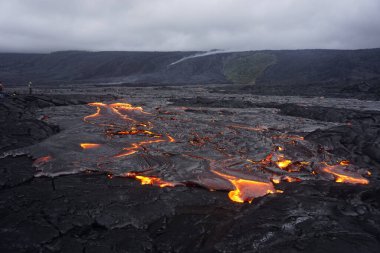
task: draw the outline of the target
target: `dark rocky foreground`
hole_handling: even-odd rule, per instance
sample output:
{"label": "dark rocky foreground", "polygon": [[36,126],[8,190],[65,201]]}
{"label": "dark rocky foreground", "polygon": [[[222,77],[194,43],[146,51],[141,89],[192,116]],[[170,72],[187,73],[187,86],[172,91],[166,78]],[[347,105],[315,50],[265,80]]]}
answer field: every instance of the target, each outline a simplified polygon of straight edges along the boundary
{"label": "dark rocky foreground", "polygon": [[[380,252],[380,209],[379,158],[380,118],[378,112],[322,107],[305,107],[294,104],[256,104],[232,99],[221,104],[216,100],[200,98],[196,100],[172,100],[178,104],[196,107],[226,107],[241,108],[262,106],[268,108],[278,108],[285,114],[303,118],[310,118],[325,121],[350,122],[350,125],[337,126],[326,130],[318,130],[308,134],[305,138],[319,143],[332,152],[342,154],[358,165],[371,167],[372,175],[369,185],[351,185],[322,181],[305,181],[298,183],[281,183],[284,194],[275,194],[256,199],[250,204],[236,204],[231,202],[224,192],[213,192],[196,187],[161,188],[141,185],[135,180],[115,177],[111,178],[106,174],[90,172],[53,178],[43,177],[34,178],[33,160],[25,155],[0,158],[1,185],[0,196],[0,252]],[[60,130],[56,127],[34,117],[33,108],[112,99],[111,97],[88,97],[76,98],[71,95],[58,97],[15,97],[1,102],[1,152],[35,143]]]}

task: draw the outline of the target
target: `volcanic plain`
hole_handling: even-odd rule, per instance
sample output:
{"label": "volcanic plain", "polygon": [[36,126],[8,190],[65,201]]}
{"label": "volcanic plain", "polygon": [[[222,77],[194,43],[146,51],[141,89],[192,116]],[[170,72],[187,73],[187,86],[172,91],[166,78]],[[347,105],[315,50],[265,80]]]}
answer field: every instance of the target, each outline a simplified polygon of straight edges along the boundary
{"label": "volcanic plain", "polygon": [[56,89],[49,87],[34,90],[34,95],[26,95],[20,87],[0,102],[0,171],[2,175],[0,182],[0,252],[380,252],[380,102],[345,98],[314,96],[268,96],[229,91],[223,85],[183,86],[172,86],[135,87],[117,86]]}

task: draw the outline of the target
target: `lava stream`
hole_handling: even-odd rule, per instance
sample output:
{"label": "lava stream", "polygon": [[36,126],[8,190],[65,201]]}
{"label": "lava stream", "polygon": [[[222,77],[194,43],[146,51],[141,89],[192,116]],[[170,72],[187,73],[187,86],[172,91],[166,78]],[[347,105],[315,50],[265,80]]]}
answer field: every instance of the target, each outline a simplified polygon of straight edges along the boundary
{"label": "lava stream", "polygon": [[90,103],[87,105],[91,106],[95,106],[97,107],[97,111],[95,113],[84,117],[84,121],[87,122],[88,122],[89,119],[96,118],[99,116],[100,116],[101,108],[102,107],[106,106],[106,105],[102,103],[97,103],[98,102],[94,103]]}
{"label": "lava stream", "polygon": [[140,181],[141,183],[141,185],[149,185],[158,186],[162,188],[167,187],[174,187],[179,185],[181,184],[176,183],[168,182],[161,179],[157,177],[149,176],[142,176],[137,174],[133,172],[129,172],[125,174],[125,176],[130,178],[134,178]]}
{"label": "lava stream", "polygon": [[212,172],[221,177],[230,181],[233,185],[235,189],[229,192],[228,196],[232,201],[242,203],[247,202],[251,203],[254,198],[277,192],[276,190],[271,182],[264,182],[245,179],[238,178],[234,176],[229,175],[213,170]]}
{"label": "lava stream", "polygon": [[363,184],[367,184],[369,183],[368,179],[365,178],[360,175],[354,174],[350,174],[341,169],[339,165],[336,166],[328,166],[323,168],[322,170],[327,173],[332,174],[335,178],[335,182],[340,183]]}
{"label": "lava stream", "polygon": [[81,143],[80,146],[84,149],[92,149],[97,148],[101,146],[101,144],[91,143]]}
{"label": "lava stream", "polygon": [[[142,107],[133,106],[127,103],[116,103],[108,104],[96,102],[87,105],[96,107],[96,112],[83,118],[86,123],[91,123],[91,120],[103,116],[109,115],[114,116],[111,120],[119,119],[122,123],[113,122],[110,124],[96,124],[100,126],[107,126],[108,128],[104,134],[109,138],[121,138],[129,136],[132,138],[139,138],[135,141],[128,141],[128,147],[121,147],[121,151],[110,157],[120,159],[125,158],[140,151],[149,151],[145,146],[157,143],[173,143],[177,141],[169,134],[161,134],[153,132],[153,124],[140,114],[151,114],[144,111]],[[244,159],[260,170],[267,170],[273,174],[268,177],[271,181],[265,182],[252,180],[230,175],[211,169],[214,174],[230,182],[234,189],[227,194],[232,201],[241,203],[246,202],[251,202],[254,198],[270,194],[283,192],[275,189],[274,184],[278,184],[282,181],[291,182],[298,182],[302,179],[293,176],[292,172],[310,171],[315,177],[317,174],[312,167],[311,162],[303,161],[295,161],[285,158],[284,154],[278,152],[285,151],[284,147],[278,145],[273,147],[273,151],[260,161],[256,161],[249,159]],[[343,160],[337,165],[330,165],[322,162],[323,166],[321,171],[335,176],[335,181],[339,183],[368,184],[368,180],[357,173],[345,170],[345,166],[349,166],[349,161]],[[159,177],[142,175],[134,172],[128,172],[123,175],[140,181],[142,185],[151,185],[161,187],[172,187],[184,184],[165,181]],[[194,138],[190,139],[189,143],[194,146],[201,147],[210,142],[210,136],[200,137],[197,133],[193,133]],[[255,127],[240,125],[229,125],[228,128],[262,132],[269,130],[265,127]],[[302,141],[305,139],[301,136],[293,136],[283,134],[272,136],[272,139],[281,139],[295,141]],[[92,143],[81,143],[80,146],[84,149],[92,149],[100,147],[100,144]],[[273,167],[281,168],[281,173],[273,173]],[[152,139],[140,140],[141,137],[147,137]],[[103,118],[109,121],[109,118]]]}
{"label": "lava stream", "polygon": [[37,159],[33,162],[33,166],[38,167],[52,160],[52,158],[49,154],[48,156],[44,156]]}

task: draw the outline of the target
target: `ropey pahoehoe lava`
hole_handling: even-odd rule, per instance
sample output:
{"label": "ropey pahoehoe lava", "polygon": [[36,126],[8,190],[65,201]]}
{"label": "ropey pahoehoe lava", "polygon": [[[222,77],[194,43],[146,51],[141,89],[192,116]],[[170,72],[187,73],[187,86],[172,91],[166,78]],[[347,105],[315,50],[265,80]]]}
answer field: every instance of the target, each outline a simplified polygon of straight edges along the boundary
{"label": "ropey pahoehoe lava", "polygon": [[265,126],[259,126],[241,122],[232,122],[223,115],[197,120],[184,108],[174,107],[164,110],[155,107],[145,111],[142,107],[120,102],[116,103],[107,103],[96,102],[87,104],[96,111],[84,117],[81,124],[53,140],[44,142],[34,147],[34,156],[39,156],[35,163],[38,170],[37,175],[45,175],[52,176],[83,171],[103,171],[109,173],[110,177],[116,176],[132,178],[140,181],[142,185],[151,185],[161,187],[170,187],[196,185],[213,190],[229,191],[228,197],[235,202],[251,202],[255,198],[269,194],[283,193],[275,186],[283,182],[295,183],[307,180],[330,180],[339,183],[368,184],[370,173],[367,168],[358,168],[343,158],[336,157],[306,141],[301,136],[272,130]]}

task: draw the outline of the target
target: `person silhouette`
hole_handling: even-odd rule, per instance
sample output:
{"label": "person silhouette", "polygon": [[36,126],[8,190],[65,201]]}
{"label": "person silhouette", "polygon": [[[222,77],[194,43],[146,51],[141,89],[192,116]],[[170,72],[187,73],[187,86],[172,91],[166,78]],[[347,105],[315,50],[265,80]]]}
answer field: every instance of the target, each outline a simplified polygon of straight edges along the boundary
{"label": "person silhouette", "polygon": [[33,94],[32,93],[32,81],[29,81],[28,86],[29,91],[29,95]]}

